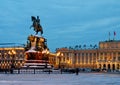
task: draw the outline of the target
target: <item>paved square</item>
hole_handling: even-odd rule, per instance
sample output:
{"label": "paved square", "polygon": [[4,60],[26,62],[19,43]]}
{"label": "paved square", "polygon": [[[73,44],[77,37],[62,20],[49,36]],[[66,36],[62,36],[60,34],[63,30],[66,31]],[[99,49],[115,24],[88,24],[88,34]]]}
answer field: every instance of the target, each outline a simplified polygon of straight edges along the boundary
{"label": "paved square", "polygon": [[73,74],[0,74],[0,85],[120,85],[120,74],[113,74],[97,73],[79,73],[79,75]]}

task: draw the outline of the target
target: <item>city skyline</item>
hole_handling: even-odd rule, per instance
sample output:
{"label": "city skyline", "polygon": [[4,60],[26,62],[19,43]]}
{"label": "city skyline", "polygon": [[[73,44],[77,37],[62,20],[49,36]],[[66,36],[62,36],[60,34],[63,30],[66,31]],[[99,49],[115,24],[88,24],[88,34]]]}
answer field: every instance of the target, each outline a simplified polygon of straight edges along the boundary
{"label": "city skyline", "polygon": [[88,44],[86,45],[93,44],[98,44],[99,41],[103,41],[115,38],[116,40],[120,40],[120,12],[120,1],[116,0],[102,0],[98,1],[94,0],[60,0],[62,1],[54,0],[23,0],[15,1],[1,0],[0,3],[0,17],[1,15],[0,24],[0,43],[17,43],[26,44],[28,35],[35,34],[32,27],[30,30],[30,26],[32,25],[31,16],[39,16],[41,21],[41,26],[42,24],[44,34],[43,35],[47,40],[48,46],[50,50],[51,51],[55,51],[56,48],[73,46],[81,44],[81,45]]}

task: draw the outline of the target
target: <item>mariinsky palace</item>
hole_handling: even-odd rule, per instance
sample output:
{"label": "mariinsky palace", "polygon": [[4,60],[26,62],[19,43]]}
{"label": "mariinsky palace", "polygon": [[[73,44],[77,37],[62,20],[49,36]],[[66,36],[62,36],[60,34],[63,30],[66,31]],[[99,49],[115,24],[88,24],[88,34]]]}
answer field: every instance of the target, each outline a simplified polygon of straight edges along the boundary
{"label": "mariinsky palace", "polygon": [[83,48],[75,49],[65,48],[61,48],[57,49],[57,53],[61,54],[58,56],[57,56],[56,60],[56,64],[59,66],[63,67],[74,68],[78,67],[81,68],[86,68],[99,69],[103,70],[101,69],[119,70],[120,68],[120,40],[110,40],[108,41],[103,41],[99,42],[99,43],[98,47],[94,46],[93,48],[87,48],[81,49]]}

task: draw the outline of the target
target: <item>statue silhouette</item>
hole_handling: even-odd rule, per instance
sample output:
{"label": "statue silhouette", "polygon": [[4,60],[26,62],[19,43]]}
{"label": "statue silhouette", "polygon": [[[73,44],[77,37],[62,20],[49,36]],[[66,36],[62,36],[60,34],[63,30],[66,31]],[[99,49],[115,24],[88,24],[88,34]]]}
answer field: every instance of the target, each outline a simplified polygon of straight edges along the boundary
{"label": "statue silhouette", "polygon": [[40,24],[40,20],[38,15],[36,20],[36,17],[32,16],[31,15],[31,19],[33,23],[30,28],[33,27],[35,32],[36,32],[36,36],[38,33],[39,32],[41,32],[41,36],[43,34],[43,30],[41,25]]}

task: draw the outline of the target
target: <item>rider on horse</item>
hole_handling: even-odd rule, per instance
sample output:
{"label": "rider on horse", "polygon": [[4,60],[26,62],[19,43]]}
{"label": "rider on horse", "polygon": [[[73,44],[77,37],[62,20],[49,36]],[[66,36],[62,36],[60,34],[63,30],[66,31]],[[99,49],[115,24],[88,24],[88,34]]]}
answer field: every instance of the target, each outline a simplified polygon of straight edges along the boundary
{"label": "rider on horse", "polygon": [[35,31],[37,36],[38,32],[41,32],[41,36],[43,33],[42,26],[40,25],[40,21],[39,16],[37,16],[37,20],[34,16],[31,16],[32,21],[33,23],[31,27],[29,28],[34,27],[34,31]]}

